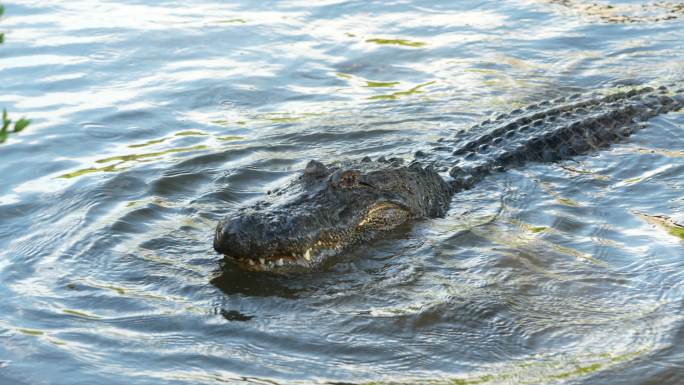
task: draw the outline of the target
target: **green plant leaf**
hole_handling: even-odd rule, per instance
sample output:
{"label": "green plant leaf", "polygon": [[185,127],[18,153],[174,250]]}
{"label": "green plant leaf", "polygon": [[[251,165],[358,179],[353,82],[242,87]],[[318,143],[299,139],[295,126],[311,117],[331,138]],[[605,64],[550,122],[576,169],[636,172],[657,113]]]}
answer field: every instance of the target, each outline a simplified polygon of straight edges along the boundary
{"label": "green plant leaf", "polygon": [[[9,128],[12,122],[12,121],[8,116],[7,110],[3,108],[2,115],[2,122],[0,125],[0,144],[4,143],[7,139],[9,135]],[[17,133],[23,130],[30,124],[30,120],[22,118],[15,122],[14,126],[13,133]],[[5,10],[3,5],[0,3],[0,17],[3,15]],[[4,43],[4,33],[0,32],[0,44]]]}
{"label": "green plant leaf", "polygon": [[6,132],[11,122],[11,121],[7,116],[7,111],[5,110],[3,110],[2,121],[2,126],[1,130],[2,132]]}
{"label": "green plant leaf", "polygon": [[15,123],[13,132],[17,133],[21,131],[27,127],[30,123],[30,120],[23,118],[22,118],[15,122]]}

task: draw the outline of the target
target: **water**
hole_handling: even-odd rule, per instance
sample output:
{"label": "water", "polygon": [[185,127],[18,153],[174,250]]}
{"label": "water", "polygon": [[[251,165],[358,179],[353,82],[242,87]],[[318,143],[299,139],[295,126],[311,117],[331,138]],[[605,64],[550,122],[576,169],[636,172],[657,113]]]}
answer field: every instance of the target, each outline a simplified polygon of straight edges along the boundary
{"label": "water", "polygon": [[[211,242],[216,221],[285,182],[310,159],[330,160],[378,155],[410,157],[414,150],[490,115],[544,99],[630,84],[684,82],[684,20],[678,19],[615,24],[592,12],[539,0],[435,2],[296,1],[262,2],[56,1],[5,1],[6,13],[0,24],[7,41],[0,49],[1,103],[13,118],[28,116],[34,123],[0,146],[0,384],[234,384],[386,383],[429,384],[684,384],[684,242],[674,223],[684,223],[684,114],[673,113],[651,120],[643,131],[605,151],[557,164],[535,164],[492,176],[472,190],[456,196],[447,217],[420,222],[404,233],[351,250],[320,272],[285,277],[241,272],[213,252]],[[611,2],[638,13],[637,2]]]}

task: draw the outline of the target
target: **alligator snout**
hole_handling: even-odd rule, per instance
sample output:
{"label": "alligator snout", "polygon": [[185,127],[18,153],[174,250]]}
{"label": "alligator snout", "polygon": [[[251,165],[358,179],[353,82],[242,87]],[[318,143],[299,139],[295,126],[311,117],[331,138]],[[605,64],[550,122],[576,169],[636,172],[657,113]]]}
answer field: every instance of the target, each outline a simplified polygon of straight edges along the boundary
{"label": "alligator snout", "polygon": [[253,257],[258,258],[262,254],[260,251],[264,245],[271,242],[272,238],[259,222],[258,218],[252,215],[239,215],[234,217],[224,219],[217,224],[214,240],[214,247],[218,252],[238,258],[249,258]]}
{"label": "alligator snout", "polygon": [[313,230],[322,228],[313,223],[306,217],[276,217],[263,213],[242,213],[234,217],[223,220],[217,226],[214,241],[215,250],[239,262],[252,266],[274,267],[289,264],[307,265],[311,262],[313,246],[319,237],[318,231]]}

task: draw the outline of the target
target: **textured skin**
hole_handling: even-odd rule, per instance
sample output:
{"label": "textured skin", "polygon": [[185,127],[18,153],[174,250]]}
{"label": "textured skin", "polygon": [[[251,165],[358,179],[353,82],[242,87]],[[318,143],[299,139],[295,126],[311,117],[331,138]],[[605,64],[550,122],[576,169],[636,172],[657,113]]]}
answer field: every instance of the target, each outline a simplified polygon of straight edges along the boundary
{"label": "textured skin", "polygon": [[453,185],[458,189],[470,186],[492,171],[498,171],[520,165],[527,161],[556,161],[606,146],[628,136],[640,127],[639,123],[659,114],[682,108],[682,92],[670,96],[667,88],[654,89],[649,86],[603,96],[585,96],[577,95],[533,105],[498,116],[494,121],[485,121],[469,130],[457,133],[454,138],[447,139],[434,149],[433,162],[451,167],[449,174],[454,178]]}
{"label": "textured skin", "polygon": [[388,231],[412,219],[443,216],[447,211],[452,193],[450,186],[431,166],[421,167],[417,162],[407,166],[399,159],[386,160],[382,158],[375,161],[366,158],[355,162],[345,162],[327,166],[315,161],[310,161],[303,173],[286,187],[270,192],[265,200],[254,205],[240,209],[235,215],[220,222],[215,230],[214,249],[241,262],[246,267],[257,268],[268,267],[272,269],[286,265],[311,266],[319,265],[327,257],[337,253],[348,245],[375,237],[379,232]]}
{"label": "textured skin", "polygon": [[[665,87],[643,87],[605,95],[574,96],[544,102],[497,116],[442,140],[427,153],[418,151],[413,162],[406,166],[401,159],[362,160],[338,163],[327,166],[315,161],[310,161],[302,175],[283,188],[270,193],[266,200],[240,210],[235,215],[220,222],[216,229],[213,248],[248,268],[260,270],[278,270],[296,266],[315,267],[351,245],[371,239],[413,220],[444,216],[454,193],[470,187],[492,172],[519,166],[529,161],[556,161],[604,147],[630,135],[652,116],[684,108],[684,88],[672,92]],[[439,174],[448,170],[448,177]]]}

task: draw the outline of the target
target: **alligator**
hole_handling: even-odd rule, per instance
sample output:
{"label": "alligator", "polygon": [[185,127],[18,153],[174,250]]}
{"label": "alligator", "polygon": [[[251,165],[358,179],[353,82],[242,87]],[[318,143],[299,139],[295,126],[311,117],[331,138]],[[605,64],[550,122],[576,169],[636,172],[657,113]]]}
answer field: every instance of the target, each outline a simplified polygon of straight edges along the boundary
{"label": "alligator", "polygon": [[616,4],[612,4],[569,0],[546,0],[548,3],[560,5],[573,10],[584,16],[610,23],[617,23],[621,24],[632,23],[659,22],[677,19],[684,14],[684,3],[678,2],[658,1],[642,3]]}
{"label": "alligator", "polygon": [[268,192],[266,198],[251,206],[239,208],[236,213],[220,221],[216,228],[213,247],[244,269],[277,272],[284,272],[299,268],[318,268],[333,256],[354,245],[374,239],[420,219],[445,216],[454,194],[471,188],[489,174],[520,166],[529,161],[554,162],[590,152],[621,140],[645,125],[645,121],[657,115],[682,109],[684,105],[684,89],[671,90],[664,86],[656,87],[642,86],[610,92],[587,95],[577,94],[535,104],[499,115],[433,143],[431,150],[417,150],[411,163],[399,158],[368,158],[335,162],[327,165],[315,160],[309,161],[301,174],[295,176],[288,185]]}

